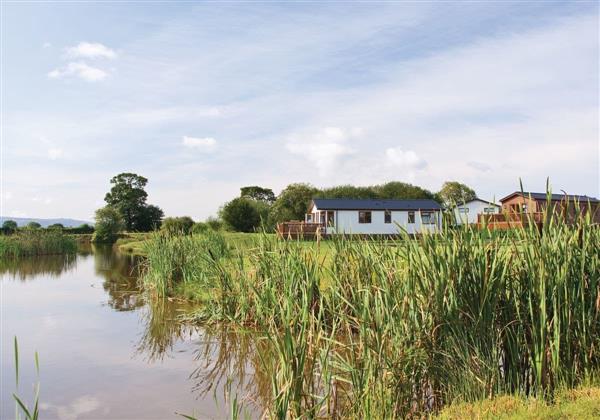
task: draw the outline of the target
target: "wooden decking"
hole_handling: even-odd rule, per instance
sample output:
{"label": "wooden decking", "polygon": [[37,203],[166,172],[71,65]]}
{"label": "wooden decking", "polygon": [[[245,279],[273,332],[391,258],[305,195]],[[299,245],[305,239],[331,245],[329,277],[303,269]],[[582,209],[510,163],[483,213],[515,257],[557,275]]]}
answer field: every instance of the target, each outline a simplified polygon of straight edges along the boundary
{"label": "wooden decking", "polygon": [[323,234],[324,228],[323,224],[298,221],[288,221],[288,222],[277,223],[277,233],[279,237],[287,239],[314,239]]}
{"label": "wooden decking", "polygon": [[542,226],[544,218],[544,213],[539,212],[535,213],[510,213],[488,214],[479,214],[477,225],[480,228],[488,228],[491,230],[504,230],[525,227],[531,224],[535,224],[539,228]]}

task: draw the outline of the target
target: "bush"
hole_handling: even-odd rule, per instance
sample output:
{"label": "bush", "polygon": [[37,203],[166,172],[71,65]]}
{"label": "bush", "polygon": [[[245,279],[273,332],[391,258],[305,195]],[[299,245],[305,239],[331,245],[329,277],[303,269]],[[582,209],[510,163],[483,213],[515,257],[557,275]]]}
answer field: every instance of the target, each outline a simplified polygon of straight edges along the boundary
{"label": "bush", "polygon": [[96,222],[95,231],[92,238],[92,242],[99,243],[106,243],[111,244],[115,242],[118,238],[119,233],[123,230],[124,226],[123,218],[118,210],[113,207],[107,206],[97,210],[95,216]]}
{"label": "bush", "polygon": [[242,232],[253,232],[261,225],[261,221],[268,218],[269,205],[264,202],[244,197],[238,197],[225,204],[220,213],[222,219],[232,230]]}
{"label": "bush", "polygon": [[220,231],[223,227],[223,223],[220,219],[213,217],[208,217],[205,222],[209,228],[215,231]]}
{"label": "bush", "polygon": [[191,233],[194,225],[194,222],[192,218],[188,216],[184,216],[182,217],[169,217],[164,219],[162,223],[161,230],[166,233],[170,235],[186,235]]}
{"label": "bush", "polygon": [[210,228],[208,224],[205,222],[196,222],[192,228],[192,233],[196,234],[200,234],[204,233]]}

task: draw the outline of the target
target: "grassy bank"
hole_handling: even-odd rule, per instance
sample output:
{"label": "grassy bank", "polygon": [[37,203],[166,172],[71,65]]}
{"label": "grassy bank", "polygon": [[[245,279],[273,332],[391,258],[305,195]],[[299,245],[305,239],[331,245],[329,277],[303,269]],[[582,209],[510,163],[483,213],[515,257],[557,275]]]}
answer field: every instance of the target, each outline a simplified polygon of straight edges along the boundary
{"label": "grassy bank", "polygon": [[468,229],[448,230],[440,234],[382,242],[339,239],[321,243],[284,241],[263,234],[241,251],[227,244],[222,236],[188,237],[157,236],[147,242],[146,285],[160,296],[187,294],[204,303],[196,318],[204,322],[231,322],[256,328],[263,332],[276,350],[274,360],[265,360],[265,366],[272,365],[272,400],[267,413],[270,417],[329,416],[376,418],[419,416],[437,412],[450,404],[467,403],[507,395],[554,402],[557,389],[573,389],[586,380],[595,380],[600,363],[600,229],[582,216],[573,227],[549,218],[541,232],[533,227],[506,234]]}
{"label": "grassy bank", "polygon": [[0,235],[0,258],[12,258],[26,256],[30,256],[75,253],[77,249],[77,243],[73,236],[64,234],[60,231],[44,230],[25,230],[11,235]]}

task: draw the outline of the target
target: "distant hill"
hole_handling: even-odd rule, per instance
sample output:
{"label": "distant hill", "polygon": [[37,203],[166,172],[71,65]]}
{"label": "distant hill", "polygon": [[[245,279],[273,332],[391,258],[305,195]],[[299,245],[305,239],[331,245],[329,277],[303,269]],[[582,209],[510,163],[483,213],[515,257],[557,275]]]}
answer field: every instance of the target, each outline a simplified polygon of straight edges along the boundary
{"label": "distant hill", "polygon": [[46,219],[36,218],[24,218],[4,216],[0,218],[0,225],[6,220],[11,220],[16,221],[19,227],[24,226],[31,222],[35,222],[40,223],[41,227],[46,227],[53,224],[59,223],[66,227],[76,227],[85,224],[93,225],[93,223],[88,221],[79,220],[66,218]]}

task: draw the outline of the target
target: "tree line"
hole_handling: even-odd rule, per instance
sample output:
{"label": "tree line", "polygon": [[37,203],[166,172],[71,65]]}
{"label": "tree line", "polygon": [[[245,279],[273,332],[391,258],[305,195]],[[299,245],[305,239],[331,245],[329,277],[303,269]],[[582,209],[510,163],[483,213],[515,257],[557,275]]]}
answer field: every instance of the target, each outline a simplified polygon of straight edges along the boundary
{"label": "tree line", "polygon": [[304,220],[310,201],[314,198],[378,199],[432,199],[447,207],[476,198],[476,192],[467,185],[454,181],[445,182],[440,190],[435,193],[419,186],[397,181],[393,181],[381,185],[365,186],[342,185],[321,189],[305,183],[296,183],[288,185],[277,197],[271,189],[258,186],[251,186],[241,187],[240,196],[224,204],[218,214],[226,226],[232,230],[244,232],[251,232],[261,228],[272,231],[277,223],[292,220]]}
{"label": "tree line", "polygon": [[44,229],[39,222],[32,221],[21,227],[20,228],[15,220],[5,220],[0,228],[0,234],[11,235],[19,231],[28,230],[28,231],[35,230],[48,230],[59,231],[70,234],[90,234],[94,232],[94,227],[86,223],[75,227],[65,227],[62,223],[57,223],[49,225]]}
{"label": "tree line", "polygon": [[164,214],[160,207],[146,203],[148,195],[145,190],[148,181],[145,177],[132,173],[121,173],[111,179],[112,188],[105,196],[106,206],[96,211],[95,242],[114,242],[121,231],[136,232],[145,232],[161,229],[168,233],[198,233],[210,229],[216,230],[225,229],[242,232],[251,232],[261,229],[272,231],[279,222],[294,220],[303,220],[310,202],[314,198],[383,199],[433,199],[444,205],[471,200],[476,197],[475,191],[466,185],[453,181],[446,182],[437,193],[416,185],[395,181],[378,185],[366,186],[343,185],[326,188],[319,188],[307,183],[294,183],[289,185],[276,195],[271,188],[253,185],[241,187],[239,196],[224,204],[220,209],[217,217],[212,217],[203,222],[196,222],[189,216],[163,218]]}

